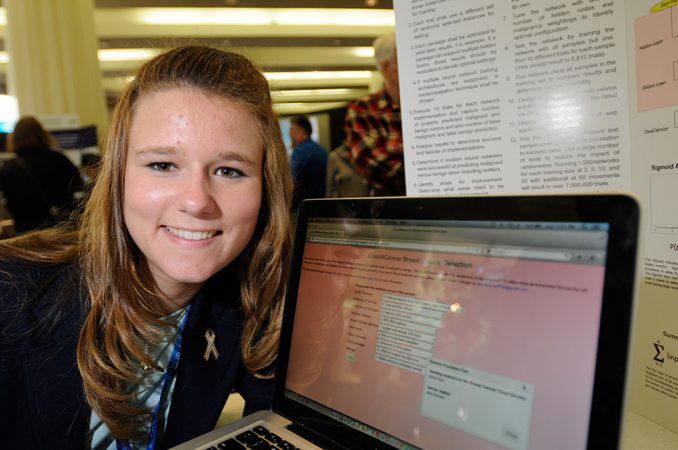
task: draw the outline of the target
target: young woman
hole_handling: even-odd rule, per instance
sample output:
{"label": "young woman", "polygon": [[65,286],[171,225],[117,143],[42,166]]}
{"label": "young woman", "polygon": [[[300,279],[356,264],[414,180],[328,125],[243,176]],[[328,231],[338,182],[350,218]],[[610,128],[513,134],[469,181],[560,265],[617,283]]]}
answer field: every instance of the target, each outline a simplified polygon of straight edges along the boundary
{"label": "young woman", "polygon": [[275,361],[290,244],[289,215],[291,184],[286,153],[265,77],[245,57],[206,47],[184,47],[167,52],[146,63],[118,101],[100,171],[77,230],[50,229],[0,243],[0,425],[3,448],[167,448],[213,429],[230,391],[238,390],[246,401],[246,413],[268,407],[272,388],[271,369]]}

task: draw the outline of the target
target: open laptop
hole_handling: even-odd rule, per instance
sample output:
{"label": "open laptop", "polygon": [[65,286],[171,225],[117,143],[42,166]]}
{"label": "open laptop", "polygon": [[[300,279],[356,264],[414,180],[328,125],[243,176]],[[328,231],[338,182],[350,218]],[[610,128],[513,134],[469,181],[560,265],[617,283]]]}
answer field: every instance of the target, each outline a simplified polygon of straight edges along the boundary
{"label": "open laptop", "polygon": [[639,213],[636,201],[624,195],[562,195],[548,196],[330,199],[305,201],[299,211],[288,293],[285,307],[272,411],[254,414],[177,447],[181,449],[243,448],[267,437],[278,441],[277,448],[551,449],[618,448],[620,440],[633,305],[634,279]]}

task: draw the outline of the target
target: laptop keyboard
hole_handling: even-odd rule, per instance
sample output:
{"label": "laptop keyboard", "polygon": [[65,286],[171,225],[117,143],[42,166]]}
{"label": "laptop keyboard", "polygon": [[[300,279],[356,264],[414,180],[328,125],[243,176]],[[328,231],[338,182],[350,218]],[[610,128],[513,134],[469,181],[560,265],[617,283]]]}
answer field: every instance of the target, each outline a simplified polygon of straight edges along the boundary
{"label": "laptop keyboard", "polygon": [[300,450],[293,444],[283,439],[263,426],[259,425],[249,430],[243,432],[232,438],[227,439],[209,448],[208,450],[241,450],[245,449],[262,450]]}

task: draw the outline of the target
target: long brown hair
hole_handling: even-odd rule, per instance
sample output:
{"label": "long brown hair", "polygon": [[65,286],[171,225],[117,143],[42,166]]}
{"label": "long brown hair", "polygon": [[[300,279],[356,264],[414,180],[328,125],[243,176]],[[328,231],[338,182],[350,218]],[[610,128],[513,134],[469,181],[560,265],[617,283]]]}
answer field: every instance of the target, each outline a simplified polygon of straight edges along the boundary
{"label": "long brown hair", "polygon": [[[134,394],[129,392],[129,384],[138,381],[138,361],[153,364],[144,353],[144,343],[158,340],[158,318],[162,315],[160,295],[148,273],[145,259],[127,232],[123,216],[123,197],[125,164],[128,148],[128,134],[137,103],[143,95],[177,87],[189,87],[233,101],[246,108],[257,122],[261,141],[264,147],[262,202],[256,231],[240,258],[240,287],[244,324],[241,347],[244,364],[250,372],[257,374],[272,363],[276,358],[291,238],[289,209],[292,187],[287,157],[276,114],[273,110],[268,83],[252,62],[240,55],[202,46],[180,47],[158,56],[144,64],[117,102],[97,180],[83,213],[77,239],[65,249],[57,244],[52,244],[54,261],[77,257],[91,305],[80,334],[77,352],[77,360],[89,404],[118,439],[139,438],[145,412],[133,406]],[[14,247],[24,247],[19,254],[30,259],[50,260],[35,247],[57,237],[58,233],[44,232],[14,241]],[[17,250],[3,252],[16,254]]]}
{"label": "long brown hair", "polygon": [[24,116],[16,123],[14,129],[8,137],[7,144],[7,148],[9,152],[15,152],[24,148],[31,147],[51,148],[55,146],[55,141],[52,135],[44,129],[40,122],[35,117],[29,116]]}

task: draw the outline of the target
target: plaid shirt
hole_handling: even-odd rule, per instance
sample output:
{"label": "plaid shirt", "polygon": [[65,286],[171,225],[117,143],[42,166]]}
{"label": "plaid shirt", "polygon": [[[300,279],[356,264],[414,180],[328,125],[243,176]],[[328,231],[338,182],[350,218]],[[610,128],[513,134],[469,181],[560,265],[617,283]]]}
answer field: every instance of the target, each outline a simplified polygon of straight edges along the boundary
{"label": "plaid shirt", "polygon": [[391,99],[383,89],[375,93],[354,101],[348,106],[345,122],[347,141],[350,146],[350,158],[357,171],[366,177],[369,187],[375,195],[405,195],[405,187],[402,130],[401,115],[400,108],[391,104]]}

